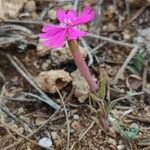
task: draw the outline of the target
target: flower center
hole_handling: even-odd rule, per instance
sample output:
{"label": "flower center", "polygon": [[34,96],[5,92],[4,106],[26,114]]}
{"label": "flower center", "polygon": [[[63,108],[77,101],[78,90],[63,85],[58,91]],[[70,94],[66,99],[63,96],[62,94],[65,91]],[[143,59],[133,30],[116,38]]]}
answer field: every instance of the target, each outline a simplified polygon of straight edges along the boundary
{"label": "flower center", "polygon": [[65,27],[69,27],[73,25],[72,21],[70,19],[64,18],[63,23],[60,23],[61,26],[67,28]]}

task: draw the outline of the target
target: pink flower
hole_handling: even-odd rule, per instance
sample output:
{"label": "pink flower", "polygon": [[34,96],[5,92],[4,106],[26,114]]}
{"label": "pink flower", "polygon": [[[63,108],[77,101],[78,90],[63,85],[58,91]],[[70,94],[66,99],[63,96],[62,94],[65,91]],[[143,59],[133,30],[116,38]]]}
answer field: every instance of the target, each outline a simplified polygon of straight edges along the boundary
{"label": "pink flower", "polygon": [[75,27],[77,26],[86,23],[90,21],[94,18],[95,14],[94,11],[92,11],[90,6],[86,6],[82,12],[81,12],[79,16],[78,17],[76,11],[72,10],[65,11],[60,9],[61,10],[57,10],[56,15],[56,16],[60,23],[59,25],[55,25],[47,24],[43,26],[42,30],[43,34],[42,32],[39,36],[42,41],[42,44],[47,47],[52,48],[58,48],[63,46],[66,39],[69,40],[75,40],[79,37],[86,35],[86,32],[80,31]]}

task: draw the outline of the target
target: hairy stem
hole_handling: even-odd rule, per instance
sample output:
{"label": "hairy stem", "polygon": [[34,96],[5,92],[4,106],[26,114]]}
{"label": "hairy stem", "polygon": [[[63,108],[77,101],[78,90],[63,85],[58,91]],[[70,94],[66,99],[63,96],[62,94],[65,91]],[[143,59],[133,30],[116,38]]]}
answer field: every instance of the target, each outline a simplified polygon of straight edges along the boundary
{"label": "hairy stem", "polygon": [[88,67],[81,54],[79,49],[78,44],[76,40],[70,40],[69,39],[68,44],[70,48],[70,50],[72,54],[74,60],[77,67],[81,73],[82,75],[88,83],[91,91],[94,92],[98,89],[98,85],[97,84],[94,80],[91,75]]}

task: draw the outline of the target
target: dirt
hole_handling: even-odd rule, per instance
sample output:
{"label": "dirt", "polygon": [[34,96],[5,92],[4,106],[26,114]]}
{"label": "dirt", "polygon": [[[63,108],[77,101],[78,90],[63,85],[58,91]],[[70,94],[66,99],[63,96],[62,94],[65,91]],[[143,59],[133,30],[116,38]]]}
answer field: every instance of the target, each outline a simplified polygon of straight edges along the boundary
{"label": "dirt", "polygon": [[[17,6],[15,0],[10,3],[0,0],[0,26],[9,25],[15,25],[22,26],[32,31],[34,36],[30,36],[23,31],[16,31],[10,32],[0,31],[0,114],[0,150],[40,150],[44,149],[38,144],[39,140],[45,137],[49,138],[52,142],[51,150],[59,150],[63,149],[74,150],[146,150],[150,149],[149,141],[150,133],[150,108],[149,104],[150,90],[150,71],[149,48],[148,43],[140,43],[141,48],[138,53],[144,55],[144,59],[136,59],[136,63],[132,59],[129,63],[130,67],[130,71],[135,71],[132,76],[127,68],[121,77],[115,85],[112,82],[121,67],[132,50],[132,47],[122,46],[117,44],[112,41],[108,42],[104,40],[99,40],[89,36],[85,37],[87,43],[91,48],[92,54],[94,61],[89,68],[94,77],[103,84],[105,81],[101,79],[106,79],[106,88],[105,95],[97,99],[97,95],[88,95],[88,90],[78,90],[73,88],[77,87],[80,89],[79,85],[74,84],[75,79],[61,88],[60,91],[54,94],[45,92],[46,95],[59,105],[64,109],[57,112],[46,103],[40,101],[37,97],[43,98],[37,90],[17,70],[10,61],[8,55],[15,60],[14,56],[19,60],[31,75],[32,75],[34,80],[42,71],[63,70],[70,76],[76,69],[74,62],[65,51],[66,56],[58,52],[51,53],[51,50],[43,49],[36,35],[40,33],[43,22],[58,23],[55,19],[54,12],[60,7],[66,9],[72,7],[71,2],[66,2],[30,0],[20,2]],[[99,1],[94,1],[90,0],[89,2],[94,10],[101,11],[100,24],[97,24],[99,18],[84,27],[86,30],[91,31],[95,27],[101,36],[107,37],[123,43],[128,43],[133,45],[139,43],[134,39],[142,39],[142,41],[149,41],[148,36],[145,38],[143,34],[139,34],[139,29],[147,29],[147,34],[149,31],[149,1],[135,3],[135,1],[121,1],[117,0],[114,5],[109,0],[103,1],[102,5],[99,5]],[[133,135],[127,135],[128,130],[133,123],[139,128],[135,138],[131,139]],[[118,123],[121,127],[121,131],[113,126],[109,119],[109,116],[116,119]],[[108,103],[121,98],[107,115]],[[17,40],[15,42],[5,41],[9,39],[15,39],[19,35],[24,38],[21,42]],[[140,64],[141,60],[143,60],[144,65],[139,65],[143,68],[139,72],[135,72],[137,66],[136,64]],[[79,1],[78,10],[87,2],[83,1]],[[11,8],[8,13],[4,6],[9,4]],[[132,8],[129,13],[126,6],[125,2]],[[86,62],[89,63],[89,57],[86,58],[87,54],[85,53]],[[48,7],[47,13],[42,19],[42,16]],[[79,44],[83,47],[82,43],[79,39]],[[14,10],[13,5],[18,8]],[[3,41],[4,36],[8,37]],[[21,142],[16,143],[20,138]],[[29,6],[33,4],[33,9]],[[145,10],[140,11],[141,7]],[[87,85],[85,82],[84,89]],[[84,80],[80,82],[84,84]],[[28,137],[31,133],[33,135]],[[104,103],[101,103],[102,99]]]}

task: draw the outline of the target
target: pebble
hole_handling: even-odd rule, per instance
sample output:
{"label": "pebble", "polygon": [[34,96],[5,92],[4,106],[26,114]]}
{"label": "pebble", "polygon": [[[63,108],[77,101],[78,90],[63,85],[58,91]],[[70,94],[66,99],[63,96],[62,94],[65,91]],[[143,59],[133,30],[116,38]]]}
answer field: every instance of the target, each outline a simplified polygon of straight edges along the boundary
{"label": "pebble", "polygon": [[22,107],[21,106],[18,110],[17,114],[19,115],[24,113],[24,108]]}
{"label": "pebble", "polygon": [[125,147],[125,145],[118,145],[117,148],[117,150],[123,150]]}
{"label": "pebble", "polygon": [[72,128],[76,130],[79,130],[81,127],[80,123],[78,121],[74,121],[71,125]]}
{"label": "pebble", "polygon": [[72,83],[75,88],[74,95],[77,99],[78,97],[78,101],[81,103],[84,103],[85,101],[88,97],[88,95],[90,91],[89,86],[85,79],[84,79],[81,74],[78,70],[73,72],[72,71],[71,75],[73,78],[73,79]]}
{"label": "pebble", "polygon": [[116,141],[114,139],[110,138],[108,140],[109,145],[110,144],[116,145]]}
{"label": "pebble", "polygon": [[50,59],[46,60],[42,65],[42,70],[44,71],[48,71],[50,68],[52,63]]}
{"label": "pebble", "polygon": [[51,131],[51,135],[52,139],[56,139],[58,136],[57,132],[53,131],[52,133]]}
{"label": "pebble", "polygon": [[42,125],[45,120],[44,118],[37,118],[35,122],[35,125],[39,126]]}
{"label": "pebble", "polygon": [[72,5],[70,4],[63,6],[63,9],[68,10],[68,9],[72,9]]}
{"label": "pebble", "polygon": [[38,144],[43,147],[48,149],[52,146],[52,142],[50,138],[46,137],[44,137],[38,141]]}
{"label": "pebble", "polygon": [[87,25],[81,25],[80,28],[81,30],[86,32],[87,30],[88,32],[88,29]]}
{"label": "pebble", "polygon": [[24,8],[25,10],[26,11],[31,13],[36,11],[36,4],[34,0],[29,0],[26,4]]}
{"label": "pebble", "polygon": [[19,118],[26,122],[28,124],[30,124],[31,121],[29,117],[26,117],[22,115],[20,115]]}
{"label": "pebble", "polygon": [[49,54],[50,54],[50,49],[46,47],[44,47],[39,41],[39,44],[37,44],[36,50],[37,52],[37,54],[39,57],[43,57]]}
{"label": "pebble", "polygon": [[74,120],[79,120],[79,115],[76,114],[73,116]]}
{"label": "pebble", "polygon": [[63,70],[51,70],[49,71],[44,71],[40,73],[36,79],[36,81],[40,88],[46,92],[51,93],[56,93],[58,88],[60,91],[63,88],[69,83],[72,79],[69,73]]}
{"label": "pebble", "polygon": [[48,17],[52,20],[56,20],[56,10],[52,9],[48,11]]}

